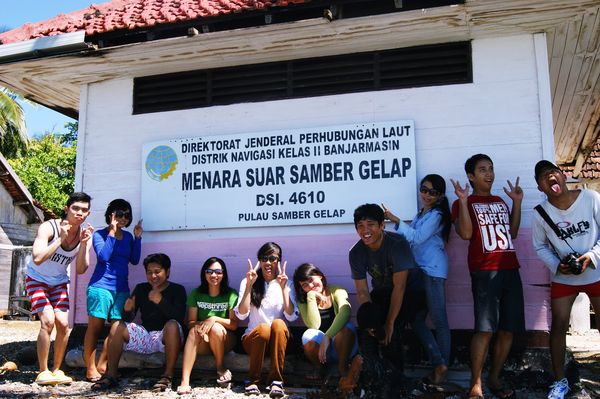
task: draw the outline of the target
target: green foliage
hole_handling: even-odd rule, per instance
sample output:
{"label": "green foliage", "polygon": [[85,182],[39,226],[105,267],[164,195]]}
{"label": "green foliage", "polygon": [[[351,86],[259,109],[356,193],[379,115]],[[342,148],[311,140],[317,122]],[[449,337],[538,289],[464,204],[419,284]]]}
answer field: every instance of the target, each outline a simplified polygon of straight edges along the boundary
{"label": "green foliage", "polygon": [[70,135],[62,135],[51,133],[47,133],[40,137],[31,140],[25,157],[9,159],[9,163],[31,193],[39,202],[59,215],[61,214],[69,194],[73,191],[74,186],[76,151],[77,123],[66,126]]}
{"label": "green foliage", "polygon": [[26,152],[28,144],[28,139],[24,112],[17,100],[21,98],[17,94],[5,88],[0,87],[0,152],[7,158],[15,157]]}

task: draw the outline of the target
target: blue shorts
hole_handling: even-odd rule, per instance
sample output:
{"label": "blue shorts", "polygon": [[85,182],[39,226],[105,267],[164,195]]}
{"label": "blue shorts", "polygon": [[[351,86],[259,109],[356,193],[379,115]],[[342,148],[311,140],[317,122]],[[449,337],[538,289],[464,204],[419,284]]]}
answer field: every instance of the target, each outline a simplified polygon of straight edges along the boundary
{"label": "blue shorts", "polygon": [[116,292],[93,286],[88,286],[87,291],[87,310],[88,316],[90,316],[106,320],[121,320],[122,316],[123,307],[129,296],[129,292]]}
{"label": "blue shorts", "polygon": [[[307,329],[302,336],[302,345],[306,345],[308,342],[313,341],[320,345],[325,334],[321,331],[317,329]],[[354,344],[350,354],[349,355],[349,359],[356,355],[358,351],[358,342],[357,337],[356,328],[353,323],[349,321],[344,327],[352,331],[355,335]],[[336,352],[334,343],[335,337],[330,340],[331,342],[326,353],[326,358],[328,362],[333,361],[339,360]]]}

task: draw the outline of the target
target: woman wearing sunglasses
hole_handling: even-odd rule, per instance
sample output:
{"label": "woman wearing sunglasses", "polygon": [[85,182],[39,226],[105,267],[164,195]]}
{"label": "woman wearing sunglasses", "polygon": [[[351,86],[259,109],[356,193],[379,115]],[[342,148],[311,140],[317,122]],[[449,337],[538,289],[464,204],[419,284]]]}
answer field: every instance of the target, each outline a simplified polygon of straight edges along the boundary
{"label": "woman wearing sunglasses", "polygon": [[212,354],[215,358],[217,377],[216,381],[219,386],[226,387],[230,384],[233,375],[224,365],[224,355],[233,349],[236,341],[235,332],[237,324],[233,309],[238,299],[238,292],[229,287],[227,268],[223,259],[212,257],[205,261],[200,271],[200,285],[190,293],[187,300],[188,310],[188,325],[189,333],[185,345],[183,353],[181,385],[177,389],[177,394],[188,394],[193,392],[189,382],[190,374],[196,359],[197,354],[204,355]]}
{"label": "woman wearing sunglasses", "polygon": [[422,179],[420,186],[420,198],[422,207],[410,224],[403,223],[389,210],[384,207],[386,218],[395,223],[396,230],[405,237],[411,246],[415,260],[425,274],[425,290],[429,313],[435,328],[435,339],[426,324],[427,309],[419,311],[413,323],[413,329],[427,350],[430,363],[434,366],[434,370],[425,379],[425,383],[438,384],[445,381],[449,363],[450,349],[450,331],[447,318],[445,295],[445,283],[448,273],[448,259],[444,244],[448,241],[451,224],[451,218],[448,201],[445,195],[446,185],[443,177],[436,174],[429,174]]}
{"label": "woman wearing sunglasses", "polygon": [[242,321],[249,317],[248,326],[243,335],[242,340],[243,347],[250,356],[248,378],[245,383],[245,394],[250,395],[261,395],[258,386],[260,379],[265,353],[270,355],[271,364],[267,379],[270,398],[279,398],[285,396],[283,385],[283,371],[287,342],[289,338],[289,331],[284,320],[293,321],[297,319],[298,315],[294,291],[286,273],[286,262],[281,265],[282,250],[275,242],[269,242],[261,246],[257,254],[258,261],[255,266],[248,259],[248,270],[240,285],[240,294],[238,304],[234,310],[237,317]]}
{"label": "woman wearing sunglasses", "polygon": [[98,339],[107,320],[113,323],[118,323],[121,318],[123,307],[130,294],[128,282],[128,263],[135,265],[139,263],[141,252],[142,222],[141,218],[133,229],[133,235],[123,228],[130,226],[132,219],[131,205],[125,199],[115,199],[109,203],[105,213],[105,220],[108,226],[93,233],[93,247],[98,259],[87,289],[87,302],[88,324],[84,340],[84,359],[86,366],[86,379],[92,382],[98,381],[106,368],[106,351],[104,349],[96,366],[96,348]]}
{"label": "woman wearing sunglasses", "polygon": [[310,380],[319,380],[323,375],[325,363],[337,360],[340,376],[345,379],[349,370],[348,360],[358,352],[358,343],[356,337],[356,328],[350,320],[351,312],[351,306],[348,300],[348,293],[344,288],[333,285],[328,285],[326,277],[318,267],[310,263],[303,263],[294,272],[293,281],[301,317],[308,329],[302,334],[302,341],[304,352],[314,368],[312,373],[307,374],[306,378]]}

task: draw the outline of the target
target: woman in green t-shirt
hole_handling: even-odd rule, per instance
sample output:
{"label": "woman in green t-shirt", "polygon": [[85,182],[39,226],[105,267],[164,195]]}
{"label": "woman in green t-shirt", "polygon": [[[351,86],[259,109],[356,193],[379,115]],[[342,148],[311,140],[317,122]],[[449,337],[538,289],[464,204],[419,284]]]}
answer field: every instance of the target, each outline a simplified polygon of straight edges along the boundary
{"label": "woman in green t-shirt", "polygon": [[215,358],[217,377],[216,383],[220,386],[228,386],[232,378],[232,374],[224,365],[224,355],[234,347],[236,342],[235,331],[237,327],[237,320],[232,309],[236,304],[238,297],[238,292],[229,287],[227,269],[223,260],[216,257],[211,257],[204,262],[200,272],[200,286],[192,290],[187,299],[188,311],[188,326],[189,332],[184,349],[181,384],[176,391],[180,394],[191,393],[192,389],[189,383],[191,371],[196,359],[197,354],[206,355],[212,353]]}

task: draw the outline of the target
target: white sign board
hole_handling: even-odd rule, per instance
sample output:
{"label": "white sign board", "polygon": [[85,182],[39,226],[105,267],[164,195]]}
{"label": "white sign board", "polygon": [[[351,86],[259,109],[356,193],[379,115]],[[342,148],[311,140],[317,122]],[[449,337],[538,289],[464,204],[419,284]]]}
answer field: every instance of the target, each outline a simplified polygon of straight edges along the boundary
{"label": "white sign board", "polygon": [[402,219],[412,219],[416,210],[416,173],[414,123],[409,120],[396,121],[263,132],[167,140],[147,143],[143,146],[141,194],[144,228],[151,231],[160,230],[223,228],[259,226],[352,223],[354,209],[364,203],[384,203]]}

